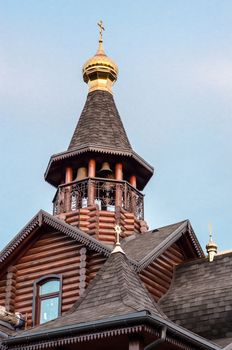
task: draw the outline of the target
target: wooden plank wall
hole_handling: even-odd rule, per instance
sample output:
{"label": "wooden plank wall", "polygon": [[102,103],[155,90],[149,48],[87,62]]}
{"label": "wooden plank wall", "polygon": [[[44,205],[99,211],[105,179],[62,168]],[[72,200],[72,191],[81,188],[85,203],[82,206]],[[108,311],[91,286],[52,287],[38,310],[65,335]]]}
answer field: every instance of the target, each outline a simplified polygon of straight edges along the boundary
{"label": "wooden plank wall", "polygon": [[27,323],[29,328],[32,324],[32,313],[33,285],[34,281],[41,277],[50,274],[62,274],[62,313],[67,312],[74,303],[79,298],[80,283],[82,290],[84,286],[82,277],[80,282],[80,261],[83,266],[86,249],[72,239],[57,232],[43,234],[19,259],[13,267],[14,277],[12,274],[12,265],[7,275],[0,281],[0,285],[4,285],[6,276],[14,281],[7,280],[7,284],[12,286],[9,293],[5,292],[5,298],[1,293],[1,305],[12,305],[9,311],[27,314],[28,321]]}
{"label": "wooden plank wall", "polygon": [[177,243],[175,243],[170,247],[162,254],[151,263],[145,269],[140,272],[140,277],[146,286],[148,290],[153,296],[156,302],[168,291],[172,280],[173,275],[174,267],[185,260],[185,257],[181,249]]}

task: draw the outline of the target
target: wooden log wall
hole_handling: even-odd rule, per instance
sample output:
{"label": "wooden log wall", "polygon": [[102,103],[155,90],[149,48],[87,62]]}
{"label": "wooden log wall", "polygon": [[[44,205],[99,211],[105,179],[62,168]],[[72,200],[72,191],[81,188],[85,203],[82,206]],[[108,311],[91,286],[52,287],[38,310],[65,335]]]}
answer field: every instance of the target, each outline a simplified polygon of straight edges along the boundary
{"label": "wooden log wall", "polygon": [[72,212],[67,213],[63,213],[57,216],[63,219],[68,223],[79,228],[83,231],[94,237],[101,242],[112,246],[115,242],[115,226],[117,222],[122,228],[124,238],[134,233],[143,233],[147,227],[145,222],[137,219],[133,213],[129,213],[122,208],[121,207],[118,213],[111,211],[99,210],[96,206],[92,206],[87,208],[82,208]]}
{"label": "wooden log wall", "polygon": [[3,274],[3,275],[0,281],[0,305],[5,307],[5,297],[6,289],[7,277],[7,273]]}
{"label": "wooden log wall", "polygon": [[32,324],[33,285],[35,280],[50,274],[62,275],[62,314],[70,309],[74,302],[79,298],[80,292],[82,293],[86,286],[86,249],[76,241],[58,232],[48,232],[41,235],[39,239],[19,258],[15,265],[8,268],[7,274],[3,276],[0,282],[0,304],[6,307],[8,311],[19,312],[27,316],[27,324],[29,328]]}
{"label": "wooden log wall", "polygon": [[140,277],[146,286],[148,290],[157,302],[167,292],[170,286],[172,279],[173,275],[174,267],[185,260],[185,257],[180,246],[176,243],[175,243],[170,247],[162,254],[157,258],[148,266],[140,272]]}
{"label": "wooden log wall", "polygon": [[91,252],[91,251],[87,253],[87,262],[86,266],[87,272],[87,284],[89,284],[94,278],[100,269],[103,265],[105,263],[106,259],[102,254],[93,252]]}

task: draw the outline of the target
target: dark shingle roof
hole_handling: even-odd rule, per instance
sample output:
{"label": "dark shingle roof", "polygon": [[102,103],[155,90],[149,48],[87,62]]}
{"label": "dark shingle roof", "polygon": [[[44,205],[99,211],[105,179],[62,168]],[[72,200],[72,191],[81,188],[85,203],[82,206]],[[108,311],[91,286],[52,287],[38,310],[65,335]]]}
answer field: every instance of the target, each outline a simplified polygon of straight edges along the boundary
{"label": "dark shingle roof", "polygon": [[122,245],[125,252],[129,258],[136,262],[138,266],[138,271],[144,268],[148,265],[157,257],[164,252],[164,251],[181,237],[185,235],[186,239],[188,239],[191,244],[195,257],[204,257],[204,254],[190,223],[189,220],[185,220],[178,223],[166,226],[150,231],[146,232],[143,234],[138,234],[129,237],[125,239]]}
{"label": "dark shingle roof", "polygon": [[23,332],[24,335],[31,334],[38,331],[45,331],[56,328],[91,321],[95,321],[121,315],[125,315],[136,311],[149,310],[150,313],[154,315],[158,315],[166,319],[166,317],[160,309],[154,302],[144,286],[124,255],[120,253],[116,253],[111,255],[94,280],[89,286],[83,296],[78,300],[67,314],[45,324],[39,326],[27,331]]}
{"label": "dark shingle roof", "polygon": [[232,253],[217,256],[213,262],[209,263],[207,259],[196,260],[190,263],[186,263],[181,265],[176,268],[175,276],[172,287],[160,303],[161,308],[171,320],[192,331],[208,339],[213,339],[228,338],[232,336],[232,270]]}
{"label": "dark shingle roof", "polygon": [[88,94],[86,102],[68,148],[68,151],[75,150],[85,147],[92,146],[107,148],[131,152],[132,149],[124,128],[114,101],[112,94],[106,91],[96,90]]}
{"label": "dark shingle roof", "polygon": [[157,248],[161,244],[163,244],[164,240],[168,239],[170,235],[182,226],[186,228],[187,220],[178,223],[155,229],[151,231],[148,231],[143,234],[138,234],[130,237],[125,240],[123,244],[123,248],[125,252],[129,257],[138,262],[149,254],[152,250]]}

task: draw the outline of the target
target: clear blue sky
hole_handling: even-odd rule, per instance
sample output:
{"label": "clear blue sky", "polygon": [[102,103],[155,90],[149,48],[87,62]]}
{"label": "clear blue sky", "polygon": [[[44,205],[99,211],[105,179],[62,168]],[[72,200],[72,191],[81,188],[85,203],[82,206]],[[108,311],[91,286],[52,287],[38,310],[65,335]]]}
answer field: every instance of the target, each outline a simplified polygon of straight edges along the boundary
{"label": "clear blue sky", "polygon": [[105,24],[104,43],[106,52],[118,63],[120,71],[119,78],[114,88],[114,96],[130,140],[135,150],[155,167],[156,173],[144,190],[146,197],[145,210],[150,229],[189,218],[203,247],[208,241],[208,222],[213,224],[215,238],[221,250],[232,248],[232,217],[231,213],[232,191],[232,1],[210,0],[84,1],[72,0],[0,0],[0,156],[1,162],[0,209],[0,249],[41,209],[51,212],[54,189],[43,181],[43,177],[50,155],[66,150],[86,98],[87,87],[82,80],[81,69],[84,62],[96,52],[98,36],[96,22],[101,18]]}

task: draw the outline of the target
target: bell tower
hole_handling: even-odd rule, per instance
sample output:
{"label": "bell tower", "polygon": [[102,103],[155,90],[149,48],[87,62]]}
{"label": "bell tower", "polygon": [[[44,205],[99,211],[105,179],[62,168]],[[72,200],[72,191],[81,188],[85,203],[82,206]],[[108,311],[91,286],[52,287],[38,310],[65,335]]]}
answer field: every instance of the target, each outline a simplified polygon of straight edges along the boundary
{"label": "bell tower", "polygon": [[153,168],[138,155],[132,149],[114,101],[112,89],[118,75],[118,68],[115,62],[106,55],[103,46],[102,35],[104,28],[101,20],[98,24],[100,28],[99,46],[96,54],[83,65],[83,80],[88,84],[89,90],[86,102],[72,137],[67,151],[51,156],[45,175],[45,180],[57,188],[53,203],[53,214],[70,224],[78,227],[86,233],[107,244],[114,244],[115,238],[114,225],[119,224],[122,230],[122,236],[128,236],[134,233],[142,233],[148,229],[144,218],[144,196],[141,192],[153,174]]}

